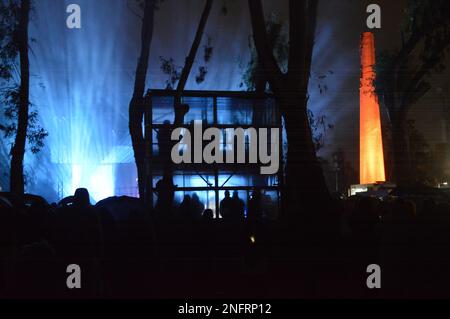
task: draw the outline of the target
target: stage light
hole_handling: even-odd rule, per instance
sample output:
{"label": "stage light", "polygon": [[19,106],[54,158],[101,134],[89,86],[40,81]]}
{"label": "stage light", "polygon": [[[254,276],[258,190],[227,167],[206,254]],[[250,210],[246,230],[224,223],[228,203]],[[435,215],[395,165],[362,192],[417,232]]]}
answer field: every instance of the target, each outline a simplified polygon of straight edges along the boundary
{"label": "stage light", "polygon": [[82,165],[76,164],[72,165],[71,188],[70,196],[71,194],[72,196],[77,188],[87,188],[94,203],[106,198],[114,195],[114,166],[106,164],[97,166],[91,165]]}

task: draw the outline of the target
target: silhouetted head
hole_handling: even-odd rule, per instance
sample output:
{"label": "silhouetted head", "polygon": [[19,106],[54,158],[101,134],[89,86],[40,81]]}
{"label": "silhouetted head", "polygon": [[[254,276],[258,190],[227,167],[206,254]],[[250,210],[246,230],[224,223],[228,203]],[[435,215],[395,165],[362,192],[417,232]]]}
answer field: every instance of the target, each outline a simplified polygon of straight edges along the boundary
{"label": "silhouetted head", "polygon": [[193,193],[192,198],[193,201],[198,202],[199,201],[199,197],[198,197],[197,193]]}
{"label": "silhouetted head", "polygon": [[234,191],[233,194],[233,198],[238,199],[236,198],[240,198],[239,197],[238,191]]}
{"label": "silhouetted head", "polygon": [[210,220],[214,218],[214,215],[212,210],[211,209],[207,209],[203,212],[202,217],[202,218],[206,220]]}
{"label": "silhouetted head", "polygon": [[190,195],[185,195],[183,199],[183,203],[188,203],[192,200],[191,199]]}
{"label": "silhouetted head", "polygon": [[230,193],[227,189],[225,192],[225,198],[229,198],[230,197]]}
{"label": "silhouetted head", "polygon": [[75,191],[75,192],[73,200],[74,200],[74,205],[83,207],[90,206],[90,198],[88,190],[84,188],[80,188]]}

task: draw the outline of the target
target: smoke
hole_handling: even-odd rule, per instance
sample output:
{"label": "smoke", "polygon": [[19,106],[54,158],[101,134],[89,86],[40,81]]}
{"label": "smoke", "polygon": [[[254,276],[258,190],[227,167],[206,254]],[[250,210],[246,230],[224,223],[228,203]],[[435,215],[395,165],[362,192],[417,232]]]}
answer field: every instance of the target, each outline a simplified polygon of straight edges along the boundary
{"label": "smoke", "polygon": [[[72,194],[77,187],[87,187],[95,200],[118,193],[118,165],[123,164],[133,168],[133,155],[128,130],[128,105],[132,94],[136,64],[140,48],[140,19],[132,12],[133,0],[77,0],[81,8],[82,28],[78,30],[66,28],[66,8],[72,1],[50,0],[36,0],[30,34],[36,41],[31,44],[31,100],[39,111],[42,126],[49,132],[45,148],[39,156],[26,155],[26,167],[29,172],[27,192],[43,194],[51,201]],[[351,0],[343,1],[323,1],[320,6],[317,35],[313,61],[309,106],[317,116],[326,115],[328,122],[335,125],[335,129],[328,132],[321,154],[326,155],[341,146],[348,154],[357,156],[359,65],[359,30],[352,21],[361,19],[362,11]],[[238,90],[243,76],[238,64],[249,56],[248,44],[251,28],[246,1],[227,1],[227,15],[222,12],[222,4],[219,0],[214,6],[205,31],[204,40],[210,37],[214,48],[205,81],[199,85],[195,82],[195,73],[204,58],[198,56],[186,88],[200,90]],[[189,51],[204,4],[202,0],[177,1],[165,0],[155,15],[155,26],[147,84],[148,88],[164,88],[166,79],[160,68],[160,56],[171,57],[181,66]],[[288,10],[287,2],[263,1],[267,13],[273,12],[286,19]],[[325,81],[328,89],[324,94],[319,94],[317,76],[328,74]]]}
{"label": "smoke", "polygon": [[60,197],[72,194],[77,187],[88,187],[95,201],[114,194],[114,164],[130,160],[129,138],[127,132],[127,108],[131,90],[132,80],[130,71],[135,60],[130,53],[136,52],[136,46],[129,43],[126,2],[120,1],[99,0],[95,1],[77,1],[82,10],[82,29],[67,29],[66,24],[66,6],[71,2],[52,0],[35,1],[35,16],[30,32],[37,42],[32,44],[31,71],[33,75],[31,89],[31,100],[39,111],[42,126],[50,133],[45,142],[47,146],[39,157],[27,156],[26,166],[32,168],[27,191],[42,194],[50,183],[53,195]]}
{"label": "smoke", "polygon": [[[39,111],[41,124],[49,132],[45,148],[39,156],[26,155],[27,192],[42,194],[51,201],[72,194],[77,187],[87,187],[95,201],[118,193],[116,182],[117,164],[128,164],[133,169],[133,155],[128,130],[128,104],[132,93],[136,63],[140,47],[140,19],[134,14],[137,8],[131,0],[81,0],[76,3],[81,7],[82,29],[67,29],[66,24],[66,8],[70,1],[43,0],[35,2],[34,18],[30,32],[36,42],[32,44],[31,69],[32,74],[31,99]],[[187,89],[236,90],[241,77],[238,62],[241,53],[247,49],[247,41],[250,29],[247,19],[240,18],[236,24],[234,15],[239,15],[240,3],[230,2],[228,15],[223,15],[219,7],[215,7],[208,23],[204,38],[212,37],[214,52],[205,82],[199,85],[195,82],[195,76],[191,75],[187,84]],[[204,1],[165,1],[156,13],[154,36],[152,44],[147,87],[152,88],[163,88],[166,79],[160,68],[159,56],[169,56],[182,66],[190,47]],[[196,62],[194,70],[200,65]]]}

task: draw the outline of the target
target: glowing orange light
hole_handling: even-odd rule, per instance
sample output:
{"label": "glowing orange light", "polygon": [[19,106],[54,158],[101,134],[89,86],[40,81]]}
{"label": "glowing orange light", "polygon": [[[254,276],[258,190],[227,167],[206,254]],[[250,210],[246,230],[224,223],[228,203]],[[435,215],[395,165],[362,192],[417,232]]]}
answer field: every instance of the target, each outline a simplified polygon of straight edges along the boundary
{"label": "glowing orange light", "polygon": [[360,184],[369,184],[385,181],[385,172],[383,148],[380,114],[378,101],[373,83],[376,76],[374,69],[375,59],[375,52],[374,37],[371,32],[364,32],[361,38],[361,64],[362,68],[360,88]]}

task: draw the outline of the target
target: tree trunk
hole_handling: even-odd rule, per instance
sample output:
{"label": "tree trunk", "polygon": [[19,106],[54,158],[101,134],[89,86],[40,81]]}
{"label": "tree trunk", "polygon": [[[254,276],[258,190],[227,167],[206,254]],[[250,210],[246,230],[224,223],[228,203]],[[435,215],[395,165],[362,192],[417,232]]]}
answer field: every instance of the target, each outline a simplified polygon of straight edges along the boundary
{"label": "tree trunk", "polygon": [[413,176],[411,176],[411,167],[409,157],[409,153],[407,148],[406,133],[404,127],[403,121],[398,121],[393,123],[392,130],[392,143],[393,149],[392,157],[393,173],[394,181],[399,185],[410,184],[413,179]]}
{"label": "tree trunk", "polygon": [[136,71],[133,95],[129,105],[129,128],[137,170],[139,192],[140,198],[144,198],[145,192],[145,141],[143,133],[143,121],[145,109],[145,98],[144,96],[150,50],[153,34],[155,2],[154,0],[145,0],[144,14],[141,32],[141,50]]}
{"label": "tree trunk", "polygon": [[[181,104],[181,100],[185,87],[193,66],[198,50],[199,49],[206,25],[212,8],[213,0],[207,0],[204,7],[196,32],[195,36],[188,55],[185,60],[185,62],[177,85],[175,98],[174,101],[174,119],[173,124],[176,128],[184,123],[184,117],[189,111],[189,106]],[[168,159],[165,168],[166,173],[172,175],[172,163],[170,159],[170,150],[168,154],[162,154]],[[171,149],[175,143],[174,141],[170,141]],[[168,137],[169,141],[170,137]]]}
{"label": "tree trunk", "polygon": [[[306,1],[290,0],[290,28],[289,69],[287,74],[283,74],[278,66],[267,39],[263,8],[260,0],[249,0],[249,5],[255,45],[259,60],[263,65],[267,79],[276,98],[278,106],[285,120],[288,146],[285,189],[283,191],[283,213],[287,216],[288,220],[313,213],[317,205],[328,199],[329,195],[321,167],[317,158],[307,113],[307,94],[314,41],[317,10],[317,0]],[[302,205],[302,211],[299,211],[299,204]]]}
{"label": "tree trunk", "polygon": [[385,83],[386,90],[385,94],[385,106],[389,113],[389,120],[391,132],[391,139],[389,165],[389,179],[399,185],[409,184],[414,179],[411,175],[408,146],[407,146],[405,125],[406,121],[406,114],[407,106],[401,103],[401,93],[396,93],[397,89],[393,81]]}
{"label": "tree trunk", "polygon": [[19,28],[17,34],[18,38],[20,61],[20,75],[21,79],[19,107],[18,114],[18,121],[17,132],[14,145],[12,149],[10,184],[11,192],[19,196],[24,194],[24,179],[23,164],[25,152],[29,115],[29,67],[28,44],[28,33],[30,4],[30,0],[22,0],[21,3]]}
{"label": "tree trunk", "polygon": [[265,93],[266,90],[267,78],[265,75],[265,71],[262,63],[258,60],[257,65],[255,69],[254,76],[254,87],[256,92],[261,93]]}
{"label": "tree trunk", "polygon": [[285,121],[288,144],[286,171],[286,182],[283,203],[283,210],[290,219],[296,216],[305,215],[298,212],[298,203],[301,203],[305,209],[310,209],[325,199],[329,196],[326,184],[320,164],[317,158],[311,130],[307,114],[307,99],[305,94],[300,94],[293,96],[291,94],[277,100],[282,111]]}

